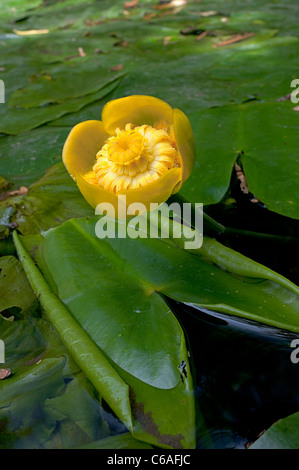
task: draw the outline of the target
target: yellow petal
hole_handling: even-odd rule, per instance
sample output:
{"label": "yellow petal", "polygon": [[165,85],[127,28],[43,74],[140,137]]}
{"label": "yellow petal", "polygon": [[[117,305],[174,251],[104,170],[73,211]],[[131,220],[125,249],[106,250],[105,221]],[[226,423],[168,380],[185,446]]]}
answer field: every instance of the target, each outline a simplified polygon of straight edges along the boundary
{"label": "yellow petal", "polygon": [[115,209],[117,210],[118,199],[116,194],[110,191],[105,190],[98,185],[88,183],[80,174],[76,174],[76,181],[79,189],[83,196],[90,205],[94,208],[96,208],[98,204],[103,203],[103,202],[112,204]]}
{"label": "yellow petal", "polygon": [[147,124],[152,126],[159,121],[164,121],[168,123],[172,123],[172,108],[165,102],[155,97],[143,95],[134,95],[110,101],[104,107],[102,113],[102,122],[107,133],[114,135],[116,128],[124,129],[127,123],[131,123],[137,126]]}
{"label": "yellow petal", "polygon": [[85,121],[75,126],[71,131],[64,145],[62,155],[63,161],[70,175],[76,180],[76,174],[83,175],[89,172],[96,161],[96,155],[100,148],[103,146],[104,142],[108,136],[104,129],[101,121],[92,120],[88,121]]}
{"label": "yellow petal", "polygon": [[196,155],[196,151],[194,138],[192,128],[189,120],[185,114],[180,110],[175,108],[173,111],[173,125],[175,140],[181,157],[182,169],[182,179],[180,185],[176,189],[176,193],[180,188],[180,187],[185,180],[189,177],[193,169],[195,163]]}
{"label": "yellow petal", "polygon": [[110,191],[105,190],[99,186],[87,182],[81,175],[77,174],[76,179],[79,188],[83,196],[92,207],[96,208],[99,203],[109,203],[113,205],[115,212],[115,216],[118,217],[118,195],[126,195],[126,206],[136,202],[144,204],[147,210],[150,210],[150,203],[163,203],[171,196],[173,189],[181,179],[181,171],[179,168],[175,168],[168,171],[167,173],[157,180],[143,187],[122,191],[117,194]]}
{"label": "yellow petal", "polygon": [[157,203],[159,204],[165,202],[171,195],[175,186],[177,185],[181,178],[181,172],[180,168],[174,168],[169,170],[162,176],[158,179],[153,182],[148,184],[145,186],[125,191],[122,191],[118,194],[122,194],[126,195],[126,201],[128,205],[134,202],[138,202],[142,203],[146,206],[147,210],[150,210],[150,203]]}

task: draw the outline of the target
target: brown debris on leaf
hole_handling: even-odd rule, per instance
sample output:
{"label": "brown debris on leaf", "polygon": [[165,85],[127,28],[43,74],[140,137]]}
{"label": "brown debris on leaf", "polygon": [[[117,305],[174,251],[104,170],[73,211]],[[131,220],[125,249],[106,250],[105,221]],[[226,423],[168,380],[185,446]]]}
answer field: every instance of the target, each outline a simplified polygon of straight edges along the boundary
{"label": "brown debris on leaf", "polygon": [[71,60],[75,58],[79,57],[79,54],[74,54],[76,55],[69,56],[64,58],[65,61]]}
{"label": "brown debris on leaf", "polygon": [[275,101],[285,101],[290,100],[291,96],[291,93],[290,93],[285,96],[279,98]]}
{"label": "brown debris on leaf", "polygon": [[129,1],[125,2],[124,7],[124,9],[129,9],[133,8],[138,5],[139,0],[131,0],[133,1]]}
{"label": "brown debris on leaf", "polygon": [[27,194],[29,190],[27,187],[23,186],[21,186],[20,189],[16,190],[9,191],[5,192],[4,193],[0,195],[0,201],[3,201],[13,196],[22,195],[23,195]]}
{"label": "brown debris on leaf", "polygon": [[120,40],[113,44],[114,47],[127,47],[129,43],[127,42],[129,41],[124,40]]}
{"label": "brown debris on leaf", "polygon": [[239,34],[235,35],[231,38],[227,40],[214,44],[213,47],[223,47],[240,42],[250,38],[254,36],[255,33],[246,33],[242,34]]}
{"label": "brown debris on leaf", "polygon": [[104,20],[100,20],[96,21],[92,19],[88,19],[84,21],[84,23],[85,25],[90,27],[92,26],[101,25],[99,24],[104,24],[105,22]]}
{"label": "brown debris on leaf", "polygon": [[152,411],[145,412],[145,405],[136,401],[136,396],[133,390],[130,387],[129,394],[131,407],[132,411],[132,415],[140,424],[143,429],[148,433],[155,437],[159,443],[170,447],[174,449],[182,449],[182,444],[181,442],[184,436],[180,433],[175,435],[165,434],[161,434],[159,430],[158,426],[155,422],[152,416]]}
{"label": "brown debris on leaf", "polygon": [[199,41],[203,39],[207,36],[209,32],[208,31],[204,31],[196,37],[196,40]]}
{"label": "brown debris on leaf", "polygon": [[167,9],[171,8],[175,8],[183,6],[187,4],[189,2],[186,0],[172,0],[168,2],[161,2],[157,5],[154,6],[154,9],[159,10]]}
{"label": "brown debris on leaf", "polygon": [[186,27],[180,31],[180,34],[185,35],[193,35],[197,36],[204,32],[205,30],[197,28],[191,27],[192,26],[188,26]]}
{"label": "brown debris on leaf", "polygon": [[39,364],[43,358],[44,356],[44,352],[40,354],[34,358],[30,360],[25,363],[25,366],[29,366],[35,364]]}
{"label": "brown debris on leaf", "polygon": [[266,429],[265,429],[261,431],[253,441],[248,441],[245,445],[246,449],[249,449],[253,443],[263,435],[266,431]]}
{"label": "brown debris on leaf", "polygon": [[154,13],[145,13],[143,16],[143,20],[151,20],[151,19],[156,17],[156,14]]}
{"label": "brown debris on leaf", "polygon": [[119,71],[123,69],[123,65],[121,64],[118,65],[110,68],[112,69],[109,70],[114,71]]}
{"label": "brown debris on leaf", "polygon": [[163,43],[164,46],[168,46],[171,40],[171,36],[168,36],[164,38]]}
{"label": "brown debris on leaf", "polygon": [[85,57],[86,55],[86,54],[81,46],[80,48],[79,46],[78,51],[80,57]]}
{"label": "brown debris on leaf", "polygon": [[176,14],[182,10],[186,5],[188,3],[187,0],[172,0],[168,2],[161,2],[153,7],[157,12],[157,17],[161,17]]}
{"label": "brown debris on leaf", "polygon": [[200,15],[200,16],[204,17],[208,17],[217,15],[218,13],[217,11],[211,10],[209,11],[203,11],[199,13]]}
{"label": "brown debris on leaf", "polygon": [[248,194],[249,192],[249,191],[246,179],[243,171],[241,167],[235,161],[235,170],[238,178],[240,182],[240,187],[241,191],[245,194]]}
{"label": "brown debris on leaf", "polygon": [[7,368],[8,369],[5,368],[1,369],[0,370],[0,380],[3,380],[10,376],[12,372],[11,369]]}

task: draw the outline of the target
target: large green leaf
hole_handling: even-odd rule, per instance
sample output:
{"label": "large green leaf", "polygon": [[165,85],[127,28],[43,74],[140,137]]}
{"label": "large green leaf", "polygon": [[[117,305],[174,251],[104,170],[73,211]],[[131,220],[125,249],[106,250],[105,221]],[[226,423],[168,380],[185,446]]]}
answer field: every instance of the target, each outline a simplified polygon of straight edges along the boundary
{"label": "large green leaf", "polygon": [[89,93],[85,95],[76,97],[72,97],[62,102],[55,103],[48,106],[31,107],[28,109],[23,109],[16,106],[14,107],[10,107],[5,103],[0,109],[0,114],[2,113],[5,119],[2,120],[0,126],[0,133],[15,135],[33,129],[69,113],[76,112],[92,102],[96,102],[106,96],[117,86],[119,74],[116,74],[113,78],[107,79],[107,77],[103,84],[99,78],[98,91]]}
{"label": "large green leaf", "polygon": [[49,72],[46,68],[39,76],[31,77],[31,83],[27,86],[14,92],[10,97],[9,106],[13,107],[17,106],[21,108],[35,108],[45,106],[51,104],[62,103],[67,100],[93,94],[100,90],[105,86],[116,79],[108,68],[103,68],[102,64],[97,61],[76,60],[78,61],[69,61],[65,63],[52,66]]}
{"label": "large green leaf", "polygon": [[[43,244],[42,255],[55,284],[53,288],[63,303],[67,306],[84,329],[112,360],[121,368],[144,382],[157,388],[166,389],[175,387],[180,380],[178,365],[186,358],[179,355],[182,342],[182,331],[167,305],[155,291],[157,287],[150,282],[123,257],[121,251],[116,253],[97,240],[94,233],[94,222],[82,227],[76,226],[67,230],[68,234],[63,230],[59,233],[49,232]],[[63,258],[63,265],[58,269],[57,260]],[[145,264],[149,264],[150,259],[144,259]]]}
{"label": "large green leaf", "polygon": [[40,128],[23,133],[16,138],[13,136],[7,136],[0,139],[0,150],[1,154],[0,165],[0,174],[16,185],[27,187],[43,176],[45,172],[49,167],[61,161],[61,150],[69,132],[69,127],[53,127],[49,128],[45,126]]}
{"label": "large green leaf", "polygon": [[294,105],[288,101],[280,102],[269,102],[261,103],[253,101],[237,106],[232,106],[213,108],[200,113],[196,112],[190,114],[197,144],[197,159],[195,168],[189,179],[183,186],[182,195],[193,202],[201,202],[205,204],[211,204],[219,202],[228,188],[234,163],[240,155],[248,185],[250,191],[266,205],[268,209],[293,218],[299,219],[299,204],[298,193],[293,183],[294,179],[298,179],[299,171],[298,161],[296,157],[299,133],[298,126],[298,114],[292,109]]}
{"label": "large green leaf", "polygon": [[293,183],[299,179],[299,161],[297,157],[297,149],[299,137],[299,130],[298,126],[299,118],[298,114],[293,109],[295,104],[287,102],[279,103],[263,103],[254,105],[250,104],[244,117],[240,122],[242,137],[242,149],[244,153],[241,160],[243,164],[244,171],[250,191],[266,205],[268,209],[293,218],[299,219],[299,196]]}

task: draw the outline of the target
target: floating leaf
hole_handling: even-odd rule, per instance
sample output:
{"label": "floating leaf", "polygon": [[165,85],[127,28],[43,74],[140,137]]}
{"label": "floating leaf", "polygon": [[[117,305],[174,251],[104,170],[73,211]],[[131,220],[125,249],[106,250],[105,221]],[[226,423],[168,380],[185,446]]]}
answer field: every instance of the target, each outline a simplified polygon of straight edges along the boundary
{"label": "floating leaf", "polygon": [[195,168],[189,179],[183,186],[181,193],[190,201],[208,204],[217,203],[224,195],[229,185],[231,174],[235,160],[240,156],[249,190],[271,210],[289,217],[299,218],[299,202],[298,193],[293,183],[294,179],[299,177],[299,167],[297,157],[297,145],[299,134],[297,116],[293,113],[291,104],[287,101],[279,102],[259,103],[254,101],[243,105],[209,109],[201,113],[191,113],[190,118],[194,131],[197,144],[197,159]]}

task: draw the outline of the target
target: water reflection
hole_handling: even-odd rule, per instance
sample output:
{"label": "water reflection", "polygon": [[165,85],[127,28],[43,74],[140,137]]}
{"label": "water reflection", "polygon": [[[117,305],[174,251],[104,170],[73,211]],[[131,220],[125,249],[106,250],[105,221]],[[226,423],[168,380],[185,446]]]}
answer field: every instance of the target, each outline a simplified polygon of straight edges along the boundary
{"label": "water reflection", "polygon": [[287,342],[289,345],[293,338],[294,339],[299,337],[299,332],[298,334],[285,330],[267,325],[251,320],[217,312],[212,311],[198,306],[194,304],[190,304],[186,303],[185,306],[189,308],[188,313],[202,319],[215,325],[226,325],[230,328],[233,329],[265,338],[265,340],[270,339],[279,343],[283,343]]}
{"label": "water reflection", "polygon": [[299,335],[252,321],[200,308],[191,304],[186,305],[171,301],[171,307],[176,314],[185,332],[196,385],[196,399],[199,412],[203,414],[208,433],[199,425],[197,431],[197,448],[244,448],[256,439],[258,435],[279,419],[283,418],[299,410],[299,364],[294,364],[290,358],[292,352],[291,341]]}

